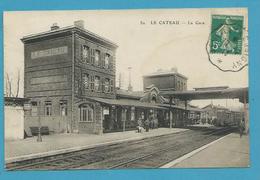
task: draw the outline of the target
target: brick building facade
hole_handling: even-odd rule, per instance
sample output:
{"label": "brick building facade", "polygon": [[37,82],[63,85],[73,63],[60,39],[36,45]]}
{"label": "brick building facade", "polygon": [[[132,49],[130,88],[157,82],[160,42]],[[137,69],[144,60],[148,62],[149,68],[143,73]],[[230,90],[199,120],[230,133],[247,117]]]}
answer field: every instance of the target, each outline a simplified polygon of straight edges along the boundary
{"label": "brick building facade", "polygon": [[82,21],[78,21],[72,26],[61,28],[55,23],[49,31],[32,35],[26,36],[21,39],[24,44],[24,96],[31,99],[32,110],[25,113],[26,117],[25,126],[38,126],[39,116],[41,125],[45,125],[49,127],[51,131],[58,132],[77,132],[98,133],[102,133],[101,107],[100,103],[86,99],[86,97],[92,97],[115,98],[115,56],[117,45],[110,41],[86,30]]}
{"label": "brick building facade", "polygon": [[176,91],[180,91],[187,90],[187,77],[177,72],[177,68],[173,68],[170,70],[160,70],[160,69],[156,72],[151,73],[143,76],[143,86],[145,91],[145,88],[151,86],[152,84],[157,87],[160,91],[172,90]]}

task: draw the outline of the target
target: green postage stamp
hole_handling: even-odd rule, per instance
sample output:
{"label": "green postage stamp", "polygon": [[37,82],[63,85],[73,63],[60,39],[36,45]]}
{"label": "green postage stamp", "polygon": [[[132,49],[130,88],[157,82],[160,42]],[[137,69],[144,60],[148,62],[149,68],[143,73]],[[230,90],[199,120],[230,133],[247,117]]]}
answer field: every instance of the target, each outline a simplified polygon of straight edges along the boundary
{"label": "green postage stamp", "polygon": [[243,25],[243,16],[236,16],[216,15],[212,15],[212,18],[211,29],[213,33],[211,33],[210,52],[211,53],[231,54],[241,54],[242,50],[242,45]]}
{"label": "green postage stamp", "polygon": [[222,71],[227,72],[237,72],[243,69],[248,63],[248,32],[247,13],[239,13],[236,15],[229,15],[215,14],[211,15],[211,26],[210,33],[207,45],[207,51],[210,62],[215,66]]}

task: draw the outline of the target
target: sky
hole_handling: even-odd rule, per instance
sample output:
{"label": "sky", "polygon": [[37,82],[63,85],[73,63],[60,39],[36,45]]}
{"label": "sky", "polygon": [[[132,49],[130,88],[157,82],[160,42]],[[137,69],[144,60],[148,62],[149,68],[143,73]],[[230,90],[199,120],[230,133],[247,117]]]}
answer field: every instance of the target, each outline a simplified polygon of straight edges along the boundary
{"label": "sky", "polygon": [[[73,25],[73,22],[77,20],[83,20],[85,24],[86,29],[110,40],[114,42],[119,46],[116,53],[116,68],[117,80],[121,72],[123,79],[123,88],[126,88],[128,84],[128,67],[132,67],[131,76],[134,90],[143,90],[142,76],[160,69],[164,69],[168,70],[173,67],[177,67],[178,72],[188,77],[188,89],[192,89],[195,87],[224,86],[235,87],[248,87],[248,68],[246,67],[238,72],[223,72],[218,69],[209,62],[206,50],[206,44],[209,37],[211,25],[211,14],[238,14],[247,15],[246,9],[172,9],[155,10],[110,10],[68,11],[37,11],[9,12],[4,12],[4,69],[15,82],[18,70],[23,71],[23,64],[24,60],[23,53],[23,43],[19,40],[24,36],[41,32],[48,31],[53,23],[57,23],[61,27]],[[234,106],[241,105],[235,100],[213,100],[215,104]],[[202,106],[212,102],[212,100],[208,100],[204,101],[193,101],[192,104]],[[19,96],[23,97],[23,89],[22,87]],[[22,80],[21,85],[23,88],[23,82]],[[23,79],[23,72],[21,75]]]}

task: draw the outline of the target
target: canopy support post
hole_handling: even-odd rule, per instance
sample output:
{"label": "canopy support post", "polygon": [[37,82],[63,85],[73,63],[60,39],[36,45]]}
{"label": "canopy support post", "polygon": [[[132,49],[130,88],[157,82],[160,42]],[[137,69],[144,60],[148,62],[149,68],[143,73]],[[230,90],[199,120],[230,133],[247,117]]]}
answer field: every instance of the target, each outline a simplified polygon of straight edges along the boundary
{"label": "canopy support post", "polygon": [[172,108],[172,99],[173,99],[171,95],[170,98],[170,105],[169,114],[170,124],[170,128],[172,128],[172,125],[173,121],[172,123],[173,116],[171,106]]}
{"label": "canopy support post", "polygon": [[244,121],[245,125],[245,133],[248,134],[249,130],[249,124],[248,111],[248,107],[246,99],[246,92],[244,92],[243,99],[243,103],[244,107],[243,105],[244,109],[244,117],[245,123]]}

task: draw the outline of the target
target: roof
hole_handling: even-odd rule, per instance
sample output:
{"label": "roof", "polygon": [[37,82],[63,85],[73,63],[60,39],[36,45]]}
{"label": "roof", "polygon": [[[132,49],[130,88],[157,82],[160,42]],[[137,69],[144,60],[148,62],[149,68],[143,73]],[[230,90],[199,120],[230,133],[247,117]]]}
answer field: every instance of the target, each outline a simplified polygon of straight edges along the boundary
{"label": "roof", "polygon": [[245,99],[247,103],[248,101],[248,87],[243,87],[245,88],[232,88],[220,89],[200,90],[194,91],[196,90],[178,91],[162,91],[159,93],[163,96],[168,97],[172,97],[177,98],[182,100],[186,100],[205,99],[233,99],[238,98],[240,102],[244,102]]}
{"label": "roof", "polygon": [[112,105],[125,106],[130,106],[139,107],[148,108],[165,109],[165,108],[158,106],[161,104],[156,104],[141,102],[137,100],[123,99],[110,99],[94,97],[87,97],[87,99],[88,99],[100,102],[101,103]]}
{"label": "roof", "polygon": [[60,34],[66,32],[71,31],[75,30],[73,31],[79,32],[85,35],[89,36],[106,43],[107,44],[115,48],[119,47],[118,46],[117,44],[106,38],[105,38],[83,28],[73,25],[72,26],[68,26],[60,28],[54,30],[50,30],[42,32],[29,35],[25,36],[21,39],[24,43],[25,42],[29,40],[45,37],[52,35]]}
{"label": "roof", "polygon": [[31,99],[27,98],[13,97],[4,97],[4,104],[7,105],[18,105],[23,106],[24,104],[25,103],[29,101]]}
{"label": "roof", "polygon": [[117,97],[123,98],[138,99],[138,100],[144,96],[144,92],[142,91],[129,91],[121,89],[118,89],[117,92]]}
{"label": "roof", "polygon": [[219,109],[227,110],[229,109],[223,106],[217,105],[218,106],[210,104],[202,108],[203,109],[207,108],[207,107]]}
{"label": "roof", "polygon": [[228,86],[213,86],[211,87],[206,87],[192,88],[196,91],[202,91],[205,90],[203,91],[208,90],[221,90],[229,88]]}
{"label": "roof", "polygon": [[172,105],[168,104],[162,104],[159,106],[170,108],[170,107],[176,109],[186,110],[192,111],[197,111],[201,112],[204,111],[204,110],[200,108],[196,108],[188,106],[187,105],[187,109],[185,107],[185,106]]}
{"label": "roof", "polygon": [[175,71],[169,70],[171,71],[159,71],[147,74],[142,77],[150,77],[163,76],[176,75],[186,79],[189,79],[187,77]]}

